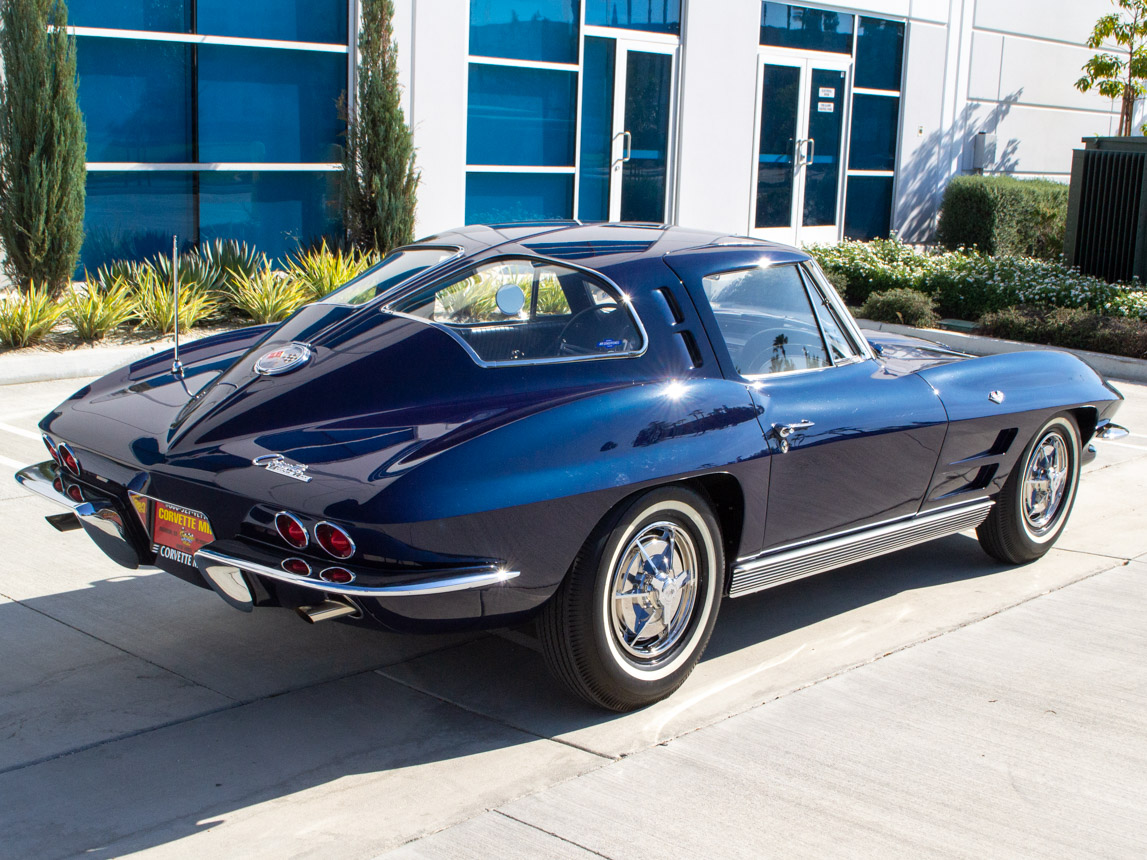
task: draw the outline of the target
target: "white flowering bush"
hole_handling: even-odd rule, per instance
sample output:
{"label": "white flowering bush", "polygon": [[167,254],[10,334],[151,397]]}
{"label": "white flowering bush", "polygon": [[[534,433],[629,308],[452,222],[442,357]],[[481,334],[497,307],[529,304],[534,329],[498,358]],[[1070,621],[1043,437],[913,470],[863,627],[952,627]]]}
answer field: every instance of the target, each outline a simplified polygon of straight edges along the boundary
{"label": "white flowering bush", "polygon": [[845,294],[850,304],[862,305],[871,293],[906,288],[932,295],[942,316],[976,320],[985,314],[1017,306],[1087,309],[1106,316],[1147,319],[1147,291],[1139,284],[1110,284],[1054,262],[1015,256],[991,256],[974,251],[921,252],[894,238],[869,242],[846,241],[834,246],[812,246],[806,249]]}

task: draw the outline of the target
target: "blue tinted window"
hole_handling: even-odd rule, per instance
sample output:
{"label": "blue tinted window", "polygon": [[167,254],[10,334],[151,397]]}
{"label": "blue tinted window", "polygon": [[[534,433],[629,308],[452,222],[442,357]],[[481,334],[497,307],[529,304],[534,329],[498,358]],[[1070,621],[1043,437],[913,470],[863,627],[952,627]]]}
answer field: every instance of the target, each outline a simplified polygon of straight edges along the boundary
{"label": "blue tinted window", "polygon": [[68,24],[77,26],[186,33],[191,31],[191,7],[194,0],[114,0],[71,0],[68,4]]}
{"label": "blue tinted window", "polygon": [[760,35],[760,45],[852,54],[854,16],[850,14],[802,7],[772,2],[763,2]]}
{"label": "blue tinted window", "polygon": [[470,55],[576,64],[578,60],[578,31],[579,7],[578,0],[470,0]]}
{"label": "blue tinted window", "polygon": [[583,102],[581,136],[580,183],[578,218],[587,221],[605,221],[609,219],[611,158],[612,152],[614,93],[615,39],[587,37],[585,41],[584,56]]}
{"label": "blue tinted window", "polygon": [[882,177],[854,176],[848,178],[844,234],[848,238],[866,241],[877,238],[887,238],[890,233],[894,181],[892,177]]}
{"label": "blue tinted window", "polygon": [[853,96],[853,108],[849,170],[893,171],[895,164],[899,115],[899,98],[861,94]]}
{"label": "blue tinted window", "polygon": [[468,173],[466,184],[466,223],[470,224],[541,220],[566,219],[572,217],[573,201],[573,174],[540,174]]}
{"label": "blue tinted window", "polygon": [[586,0],[586,25],[605,26],[677,34],[680,29],[680,0],[591,0]]}
{"label": "blue tinted window", "polygon": [[262,172],[223,173],[207,172],[200,174],[200,241],[205,242],[218,238],[235,238],[253,245],[272,258],[282,258],[285,254],[295,251],[299,244],[307,245],[323,237],[334,237],[339,226],[339,174],[334,172],[313,173],[309,172],[266,171]]}
{"label": "blue tinted window", "polygon": [[77,40],[77,69],[79,80],[79,102],[87,128],[87,160],[95,162],[188,162],[193,161],[191,101],[191,47],[183,44],[80,36]]}
{"label": "blue tinted window", "polygon": [[339,118],[337,103],[346,88],[346,55],[330,53],[204,45],[199,50],[199,158],[203,162],[330,162],[339,160],[338,145],[345,126]]}
{"label": "blue tinted window", "polygon": [[86,180],[85,235],[80,264],[93,274],[100,265],[114,259],[141,259],[161,252],[170,253],[173,234],[177,235],[184,246],[195,243],[195,201],[193,191],[194,174],[186,172],[89,172]]}
{"label": "blue tinted window", "polygon": [[855,75],[855,87],[894,91],[900,91],[905,27],[903,23],[880,19],[860,17],[858,29]]}
{"label": "blue tinted window", "polygon": [[279,40],[347,44],[348,5],[344,0],[225,0],[198,0],[197,17],[197,33]]}
{"label": "blue tinted window", "polygon": [[570,166],[574,164],[577,75],[573,72],[527,68],[515,68],[471,63],[469,74],[469,93],[467,151],[468,163],[474,165],[511,165]]}

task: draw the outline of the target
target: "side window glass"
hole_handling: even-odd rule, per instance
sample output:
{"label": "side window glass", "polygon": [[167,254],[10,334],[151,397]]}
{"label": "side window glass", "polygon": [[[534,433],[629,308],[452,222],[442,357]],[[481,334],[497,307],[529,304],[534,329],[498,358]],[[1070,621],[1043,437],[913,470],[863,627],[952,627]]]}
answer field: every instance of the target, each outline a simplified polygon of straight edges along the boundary
{"label": "side window glass", "polygon": [[782,265],[765,268],[757,268],[714,274],[703,278],[703,287],[737,370],[744,377],[824,367],[831,363],[803,283],[795,265]]}
{"label": "side window glass", "polygon": [[464,341],[481,361],[493,363],[535,361],[634,354],[645,346],[631,309],[614,288],[581,271],[525,259],[495,261],[475,267],[446,283],[420,290],[398,299],[389,307],[394,311],[422,318],[446,327]]}
{"label": "side window glass", "polygon": [[835,311],[817,289],[809,276],[804,274],[809,290],[809,294],[813,296],[814,309],[819,322],[833,362],[837,364],[851,362],[859,356],[846,336],[840,323],[836,316]]}

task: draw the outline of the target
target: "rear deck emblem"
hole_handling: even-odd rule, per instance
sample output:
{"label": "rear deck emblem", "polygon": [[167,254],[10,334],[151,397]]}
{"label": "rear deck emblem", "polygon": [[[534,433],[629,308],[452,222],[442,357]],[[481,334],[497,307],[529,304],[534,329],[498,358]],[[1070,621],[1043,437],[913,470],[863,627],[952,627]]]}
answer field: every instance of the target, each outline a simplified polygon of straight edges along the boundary
{"label": "rear deck emblem", "polygon": [[294,342],[265,353],[257,360],[254,366],[255,372],[261,375],[280,375],[297,369],[308,363],[313,354],[311,348],[306,344]]}
{"label": "rear deck emblem", "polygon": [[989,393],[989,399],[992,403],[1001,404],[1005,399],[1005,395],[1002,391],[994,390]]}
{"label": "rear deck emblem", "polygon": [[286,460],[281,454],[271,454],[257,457],[252,460],[253,465],[262,467],[273,473],[292,478],[304,482],[310,482],[313,478],[306,474],[307,466],[303,464],[294,463]]}

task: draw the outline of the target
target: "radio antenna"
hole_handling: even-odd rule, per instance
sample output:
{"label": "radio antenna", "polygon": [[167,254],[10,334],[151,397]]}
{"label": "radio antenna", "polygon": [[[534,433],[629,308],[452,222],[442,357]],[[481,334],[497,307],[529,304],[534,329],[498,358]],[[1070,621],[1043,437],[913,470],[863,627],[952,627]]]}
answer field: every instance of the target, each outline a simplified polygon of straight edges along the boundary
{"label": "radio antenna", "polygon": [[174,352],[171,373],[176,378],[182,380],[184,375],[183,366],[179,359],[179,286],[178,263],[178,240],[177,235],[173,235],[172,254],[172,283],[173,305],[174,339]]}

